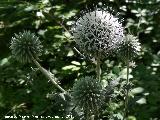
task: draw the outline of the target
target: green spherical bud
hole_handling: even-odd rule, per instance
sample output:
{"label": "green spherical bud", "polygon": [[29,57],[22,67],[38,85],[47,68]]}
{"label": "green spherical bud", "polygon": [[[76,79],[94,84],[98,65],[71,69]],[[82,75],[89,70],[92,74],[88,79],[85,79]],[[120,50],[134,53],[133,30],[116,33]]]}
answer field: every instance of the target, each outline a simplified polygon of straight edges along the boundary
{"label": "green spherical bud", "polygon": [[105,97],[104,96],[104,91],[101,84],[99,80],[92,78],[94,77],[85,77],[83,78],[82,78],[77,81],[76,82],[73,87],[73,91],[72,93],[73,99],[73,103],[74,101],[75,105],[77,105],[83,110],[85,114],[94,114],[94,115],[98,114],[98,112],[103,103]]}
{"label": "green spherical bud", "polygon": [[36,58],[35,59],[39,57],[37,56],[40,56],[42,51],[42,47],[41,42],[37,36],[33,33],[32,33],[29,31],[25,31],[23,32],[18,33],[20,34],[16,34],[14,35],[16,36],[12,37],[11,44],[10,48],[13,56],[19,61],[23,63],[33,62],[32,61],[32,57]]}
{"label": "green spherical bud", "polygon": [[118,55],[122,60],[126,61],[127,59],[131,60],[137,56],[139,55],[141,47],[139,42],[137,38],[138,37],[136,37],[132,35],[129,35],[129,34],[125,36],[122,43],[120,45],[118,51]]}

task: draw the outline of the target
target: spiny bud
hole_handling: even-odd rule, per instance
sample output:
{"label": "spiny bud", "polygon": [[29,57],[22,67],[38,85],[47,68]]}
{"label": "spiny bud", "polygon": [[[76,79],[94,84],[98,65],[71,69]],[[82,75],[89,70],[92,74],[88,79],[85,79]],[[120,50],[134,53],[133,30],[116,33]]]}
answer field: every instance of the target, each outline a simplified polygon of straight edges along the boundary
{"label": "spiny bud", "polygon": [[94,77],[85,77],[83,78],[82,78],[77,81],[76,82],[73,87],[73,91],[72,93],[73,99],[73,103],[74,101],[75,105],[77,105],[83,110],[85,114],[97,114],[99,110],[100,106],[101,107],[104,100],[104,91],[101,84],[99,80],[92,78]]}
{"label": "spiny bud", "polygon": [[41,42],[37,36],[33,33],[32,33],[29,31],[26,31],[22,32],[18,33],[20,34],[16,34],[14,35],[16,36],[12,37],[11,44],[10,48],[13,56],[19,61],[23,63],[32,62],[32,56],[36,58],[41,55],[42,47]]}
{"label": "spiny bud", "polygon": [[139,55],[141,47],[139,42],[137,38],[138,37],[136,37],[132,35],[129,34],[125,36],[123,41],[121,45],[119,47],[118,51],[118,55],[122,60],[126,61],[127,59],[131,60],[137,56]]}
{"label": "spiny bud", "polygon": [[72,31],[74,37],[78,47],[79,47],[81,51],[87,54],[94,56],[96,56],[97,53],[101,53],[102,56],[107,56],[111,54],[114,50],[114,49],[118,49],[117,48],[121,42],[123,37],[123,29],[122,24],[117,17],[113,16],[110,12],[103,9],[95,9],[97,10],[87,12],[85,13],[80,17],[77,20],[73,26],[71,31]]}

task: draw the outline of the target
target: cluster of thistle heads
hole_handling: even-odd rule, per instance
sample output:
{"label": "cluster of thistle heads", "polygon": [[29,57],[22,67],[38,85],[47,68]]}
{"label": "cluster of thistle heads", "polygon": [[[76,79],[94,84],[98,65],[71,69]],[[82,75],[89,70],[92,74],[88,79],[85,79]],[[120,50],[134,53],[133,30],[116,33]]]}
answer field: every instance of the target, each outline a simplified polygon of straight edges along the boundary
{"label": "cluster of thistle heads", "polygon": [[[114,54],[118,52],[117,56],[118,56],[124,60],[128,57],[130,59],[132,59],[138,55],[141,47],[140,48],[140,44],[138,41],[137,37],[134,36],[130,34],[125,35],[124,32],[124,28],[122,24],[122,20],[121,20],[116,16],[113,15],[112,12],[102,9],[94,9],[96,10],[84,12],[83,15],[78,18],[73,25],[72,30],[71,28],[72,35],[73,35],[78,47],[82,53],[96,58],[98,53],[102,54],[101,55],[101,59]],[[11,44],[10,48],[11,48],[13,56],[19,61],[24,63],[29,62],[31,62],[31,56],[36,57],[40,56],[42,51],[42,47],[41,42],[37,36],[29,31],[25,31],[18,34],[17,35],[16,33],[14,37],[12,37]]]}
{"label": "cluster of thistle heads", "polygon": [[[137,37],[134,36],[130,34],[125,35],[124,33],[124,29],[121,21],[118,17],[113,15],[112,12],[102,9],[96,9],[94,10],[85,12],[85,13],[76,20],[71,30],[74,38],[80,51],[82,53],[96,58],[98,53],[102,56],[97,56],[101,59],[102,59],[113,54],[119,53],[116,55],[125,61],[128,59],[130,60],[132,59],[138,55],[141,47],[140,48],[140,43],[138,41]],[[72,94],[73,98],[73,101],[83,110],[85,114],[96,114],[102,104],[104,99],[104,91],[100,81],[92,77],[84,77],[77,81],[74,85]],[[42,47],[41,43],[38,37],[34,34],[28,31],[24,31],[23,33],[15,34],[15,37],[12,38],[11,43],[10,49],[12,50],[12,53],[17,60],[24,63],[31,62],[33,57],[36,59],[37,57],[41,55]]]}
{"label": "cluster of thistle heads", "polygon": [[[137,37],[134,36],[130,34],[125,35],[124,33],[124,29],[122,23],[122,22],[118,17],[113,15],[112,12],[102,9],[94,9],[96,10],[86,12],[80,17],[76,20],[72,28],[72,33],[79,49],[82,53],[86,54],[86,56],[91,56],[95,58],[100,57],[99,59],[102,59],[108,56],[115,55],[115,54],[124,61],[128,61],[131,60],[139,54],[140,50],[140,44],[138,41]],[[86,114],[94,114],[96,108],[96,112],[97,114],[100,107],[101,107],[104,99],[104,93],[107,92],[102,86],[101,81],[97,81],[92,77],[85,77],[81,79],[77,81],[78,82],[74,84],[73,94],[73,98],[76,103],[78,103],[79,107],[84,110],[85,115]]]}
{"label": "cluster of thistle heads", "polygon": [[[121,56],[119,56],[120,58],[126,56],[128,49],[124,49],[130,47],[129,48],[129,52],[131,53],[129,57],[131,59],[137,56],[140,50],[140,45],[137,39],[137,38],[132,35],[125,35],[124,32],[124,28],[122,25],[122,20],[121,20],[117,17],[118,13],[115,17],[110,10],[98,9],[94,9],[96,10],[86,12],[80,17],[77,20],[74,24],[71,30],[78,47],[79,47],[80,51],[86,54],[96,58],[97,57],[97,53],[100,53],[101,55],[101,59],[114,54],[118,52],[118,53],[121,52]],[[126,48],[122,49],[121,48],[125,47]]]}

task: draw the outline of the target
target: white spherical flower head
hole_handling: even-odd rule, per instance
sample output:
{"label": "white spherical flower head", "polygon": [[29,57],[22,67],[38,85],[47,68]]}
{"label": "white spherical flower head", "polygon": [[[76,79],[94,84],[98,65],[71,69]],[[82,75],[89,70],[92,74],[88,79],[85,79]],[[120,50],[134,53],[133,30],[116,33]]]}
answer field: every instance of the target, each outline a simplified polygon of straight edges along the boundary
{"label": "white spherical flower head", "polygon": [[124,39],[122,43],[119,47],[118,52],[118,56],[124,61],[128,60],[126,59],[132,60],[137,56],[140,54],[141,48],[139,41],[140,40],[136,39],[138,38],[132,35],[128,34],[124,37]]}
{"label": "white spherical flower head", "polygon": [[117,17],[114,17],[111,13],[107,12],[109,11],[99,10],[98,9],[91,12],[88,12],[86,13],[76,21],[72,29],[72,32],[78,46],[79,46],[80,50],[88,54],[90,54],[94,56],[98,53],[101,53],[102,56],[107,56],[111,53],[116,49],[117,49],[119,44],[122,42],[123,38],[123,29],[122,24]]}

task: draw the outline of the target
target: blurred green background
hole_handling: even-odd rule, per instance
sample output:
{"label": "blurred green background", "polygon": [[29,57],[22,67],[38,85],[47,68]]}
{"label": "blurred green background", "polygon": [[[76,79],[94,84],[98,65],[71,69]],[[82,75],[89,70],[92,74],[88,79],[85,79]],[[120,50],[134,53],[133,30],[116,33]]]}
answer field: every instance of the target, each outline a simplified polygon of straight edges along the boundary
{"label": "blurred green background", "polygon": [[[73,39],[72,40],[69,32],[71,25],[75,19],[75,15],[79,15],[81,10],[85,10],[87,6],[100,5],[101,2],[105,8],[107,6],[113,7],[116,12],[120,12],[121,18],[125,18],[123,24],[127,33],[129,32],[138,37],[142,47],[141,55],[135,60],[136,66],[130,74],[134,85],[132,91],[132,99],[130,102],[130,120],[156,120],[160,119],[160,0],[0,0],[0,115],[2,120],[5,115],[38,115],[63,116],[66,112],[61,105],[61,101],[52,98],[51,95],[61,93],[40,73],[34,64],[21,64],[11,57],[11,53],[9,48],[11,39],[14,34],[24,30],[29,30],[35,33],[40,39],[44,47],[43,54],[39,59],[43,60],[39,63],[54,74],[61,86],[67,90],[70,91],[76,79],[82,76],[91,75],[95,75],[94,65],[88,61],[81,58],[81,57],[72,47],[77,47]],[[116,76],[122,76],[126,74],[125,69],[125,65],[115,58],[106,58],[103,62],[102,72],[103,78],[107,80]],[[108,111],[118,109],[120,105],[120,100],[116,103],[114,103]]]}

